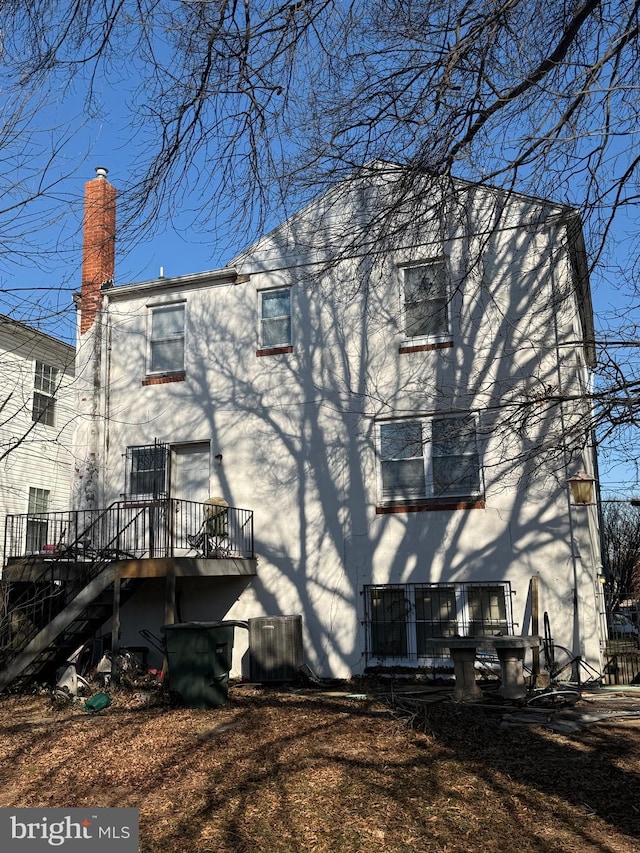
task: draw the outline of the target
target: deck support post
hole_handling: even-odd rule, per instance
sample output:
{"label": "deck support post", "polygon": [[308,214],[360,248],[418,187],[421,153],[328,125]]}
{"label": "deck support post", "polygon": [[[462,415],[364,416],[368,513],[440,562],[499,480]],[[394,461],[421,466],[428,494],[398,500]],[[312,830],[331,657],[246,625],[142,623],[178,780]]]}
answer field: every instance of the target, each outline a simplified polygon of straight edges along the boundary
{"label": "deck support post", "polygon": [[113,610],[111,640],[111,684],[118,685],[120,678],[119,656],[120,640],[120,631],[121,627],[120,616],[121,588],[121,579],[119,573],[116,572],[113,583]]}
{"label": "deck support post", "polygon": [[[176,618],[176,577],[175,566],[167,567],[167,573],[165,579],[165,605],[164,624],[168,625],[175,624]],[[165,649],[165,655],[162,668],[164,677],[168,672],[168,662]]]}

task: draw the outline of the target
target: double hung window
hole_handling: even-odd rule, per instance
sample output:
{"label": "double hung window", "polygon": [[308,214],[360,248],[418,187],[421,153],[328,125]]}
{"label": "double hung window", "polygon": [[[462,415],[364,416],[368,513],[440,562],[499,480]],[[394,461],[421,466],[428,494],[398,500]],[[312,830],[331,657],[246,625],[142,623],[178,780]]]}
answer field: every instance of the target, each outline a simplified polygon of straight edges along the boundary
{"label": "double hung window", "polygon": [[277,347],[289,347],[292,343],[291,304],[291,289],[288,287],[269,290],[259,292],[260,306],[260,348],[267,349]]}
{"label": "double hung window", "polygon": [[469,415],[452,415],[381,422],[379,428],[380,496],[382,501],[430,499],[477,496],[481,490],[481,476],[475,418]]}
{"label": "double hung window", "polygon": [[148,360],[148,373],[176,373],[184,370],[185,337],[185,303],[174,304],[152,307],[150,311],[150,326]]}
{"label": "double hung window", "polygon": [[410,340],[421,338],[432,340],[446,340],[450,338],[450,323],[445,261],[434,261],[427,264],[412,266],[403,268],[404,306],[405,336]]}
{"label": "double hung window", "polygon": [[55,426],[56,391],[58,379],[58,369],[39,361],[35,361],[34,387],[32,413],[33,422],[40,422],[48,426]]}
{"label": "double hung window", "polygon": [[40,552],[47,543],[48,525],[48,519],[47,515],[49,508],[50,491],[45,489],[30,487],[28,501],[28,512],[26,526],[26,554]]}

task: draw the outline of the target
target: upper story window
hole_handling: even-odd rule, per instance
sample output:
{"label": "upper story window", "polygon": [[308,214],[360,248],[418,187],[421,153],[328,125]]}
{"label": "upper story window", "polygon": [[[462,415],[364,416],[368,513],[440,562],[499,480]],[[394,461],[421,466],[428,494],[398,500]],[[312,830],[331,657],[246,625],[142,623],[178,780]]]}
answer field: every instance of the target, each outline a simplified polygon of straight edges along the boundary
{"label": "upper story window", "polygon": [[260,309],[259,345],[261,350],[291,351],[292,343],[291,300],[291,291],[290,287],[259,291]]}
{"label": "upper story window", "polygon": [[185,307],[184,303],[151,307],[150,312],[150,328],[148,362],[149,368],[147,373],[174,373],[184,371],[185,335]]}
{"label": "upper story window", "polygon": [[451,335],[445,261],[441,260],[403,268],[404,327],[407,340],[425,339],[433,341],[449,340]]}
{"label": "upper story window", "polygon": [[33,421],[43,423],[49,426],[55,426],[55,411],[56,401],[55,396],[58,379],[58,369],[37,360],[35,364],[34,386],[32,416]]}
{"label": "upper story window", "polygon": [[447,415],[385,422],[379,423],[379,450],[380,496],[382,502],[459,499],[476,498],[481,492],[481,472],[474,416]]}

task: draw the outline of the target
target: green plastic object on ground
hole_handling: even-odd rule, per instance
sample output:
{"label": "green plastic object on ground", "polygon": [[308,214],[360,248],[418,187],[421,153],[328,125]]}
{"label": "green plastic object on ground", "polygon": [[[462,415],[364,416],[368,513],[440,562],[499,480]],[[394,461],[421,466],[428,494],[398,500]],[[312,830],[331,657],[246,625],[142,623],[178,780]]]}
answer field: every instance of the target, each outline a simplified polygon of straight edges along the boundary
{"label": "green plastic object on ground", "polygon": [[232,620],[216,622],[194,622],[169,624],[160,628],[165,635],[168,663],[168,676],[170,689],[177,694],[185,707],[206,709],[219,707],[227,703],[229,688],[229,672],[231,668],[235,626],[241,624]]}
{"label": "green plastic object on ground", "polygon": [[111,705],[111,698],[104,692],[99,692],[85,702],[84,708],[87,713],[96,713]]}

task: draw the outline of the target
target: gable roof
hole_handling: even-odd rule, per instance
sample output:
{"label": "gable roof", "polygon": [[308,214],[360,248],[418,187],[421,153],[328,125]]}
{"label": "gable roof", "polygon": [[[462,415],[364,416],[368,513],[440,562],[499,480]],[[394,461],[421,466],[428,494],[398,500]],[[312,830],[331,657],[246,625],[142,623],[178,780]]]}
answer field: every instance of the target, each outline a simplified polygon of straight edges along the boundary
{"label": "gable roof", "polygon": [[9,335],[17,341],[17,346],[22,347],[29,346],[54,355],[58,366],[64,366],[70,373],[73,369],[76,350],[74,346],[62,340],[4,314],[0,314],[0,331]]}
{"label": "gable roof", "polygon": [[[587,258],[580,212],[571,206],[515,191],[453,177],[418,173],[417,177],[402,165],[376,160],[327,190],[234,257],[230,265],[243,273],[275,271],[283,267],[282,258],[286,255],[286,266],[322,263],[338,251],[341,257],[363,256],[374,246],[380,251],[379,238],[389,217],[389,211],[384,209],[384,204],[373,205],[369,221],[365,211],[358,211],[357,205],[366,201],[367,189],[389,186],[389,181],[395,181],[400,204],[406,201],[411,205],[423,204],[427,189],[440,196],[429,201],[430,208],[444,210],[447,202],[461,194],[472,194],[493,200],[505,214],[511,228],[554,226],[565,230],[571,266],[574,290],[581,323],[586,364],[592,367],[596,364],[595,334]],[[336,219],[335,228],[326,228],[326,219]],[[425,180],[421,193],[415,181]]]}

